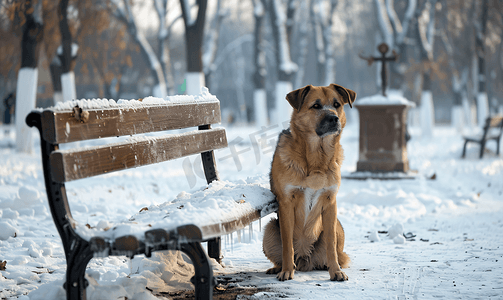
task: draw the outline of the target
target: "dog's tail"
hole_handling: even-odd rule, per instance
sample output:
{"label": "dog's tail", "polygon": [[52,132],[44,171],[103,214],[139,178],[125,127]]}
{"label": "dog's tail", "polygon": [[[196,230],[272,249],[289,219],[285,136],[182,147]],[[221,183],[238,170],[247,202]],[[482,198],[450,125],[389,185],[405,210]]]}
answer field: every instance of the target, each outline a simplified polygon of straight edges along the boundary
{"label": "dog's tail", "polygon": [[340,267],[343,268],[348,268],[351,261],[350,257],[344,252],[338,252],[338,262]]}

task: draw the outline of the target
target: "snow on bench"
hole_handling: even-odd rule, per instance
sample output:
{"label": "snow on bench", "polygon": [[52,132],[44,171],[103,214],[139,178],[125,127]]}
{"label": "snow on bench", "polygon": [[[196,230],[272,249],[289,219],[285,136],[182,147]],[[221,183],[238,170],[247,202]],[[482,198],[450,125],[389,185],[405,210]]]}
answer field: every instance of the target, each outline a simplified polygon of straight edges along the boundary
{"label": "snow on bench", "polygon": [[173,230],[182,225],[191,224],[200,227],[203,241],[214,238],[243,228],[252,222],[276,210],[276,202],[274,202],[274,196],[270,190],[267,175],[262,177],[252,178],[238,182],[224,181],[214,181],[207,187],[193,193],[181,192],[177,198],[159,205],[152,206],[147,209],[141,211],[124,222],[117,224],[112,224],[110,228],[103,229],[89,228],[82,224],[78,225],[76,229],[77,233],[88,240],[94,237],[99,237],[112,241],[125,236],[134,236],[139,240],[145,242],[144,233],[149,230],[158,229]]}
{"label": "snow on bench", "polygon": [[160,105],[176,105],[192,103],[193,104],[200,104],[205,103],[218,102],[217,96],[212,95],[206,87],[202,87],[200,95],[179,95],[169,96],[164,99],[150,96],[139,100],[131,100],[119,99],[117,102],[112,99],[85,99],[60,102],[50,109],[57,111],[72,111],[75,106],[79,106],[81,109],[92,110],[97,110],[110,108],[129,109],[134,109],[151,106]]}

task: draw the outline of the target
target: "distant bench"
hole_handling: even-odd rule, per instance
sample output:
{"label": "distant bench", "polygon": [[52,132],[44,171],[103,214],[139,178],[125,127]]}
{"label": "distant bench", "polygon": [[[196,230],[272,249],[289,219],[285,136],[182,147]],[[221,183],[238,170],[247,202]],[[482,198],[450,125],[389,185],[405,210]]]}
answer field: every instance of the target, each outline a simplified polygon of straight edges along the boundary
{"label": "distant bench", "polygon": [[[48,200],[53,218],[62,240],[67,262],[66,281],[65,286],[67,299],[86,299],[87,280],[83,277],[90,258],[125,255],[131,258],[140,253],[149,257],[154,250],[181,250],[189,256],[195,268],[195,275],[192,281],[195,286],[196,299],[211,299],[215,282],[210,262],[200,243],[208,241],[208,255],[220,262],[221,256],[221,236],[243,228],[252,222],[276,209],[276,201],[269,189],[258,183],[241,183],[219,182],[213,150],[228,146],[224,128],[211,128],[210,125],[221,122],[220,102],[206,91],[199,96],[176,96],[166,100],[155,98],[145,98],[143,102],[133,101],[104,104],[78,101],[66,102],[66,106],[31,112],[26,119],[27,125],[36,127],[40,130],[43,169]],[[111,229],[107,231],[87,228],[73,219],[67,199],[65,182],[165,161],[201,153],[204,171],[208,184],[215,182],[203,191],[208,198],[229,202],[223,206],[228,208],[203,219],[194,216],[194,223],[177,224],[164,217],[172,211],[178,211],[184,204],[178,201],[164,204],[157,210],[143,211],[130,219],[136,222],[125,222],[122,226],[130,226],[125,235]],[[184,128],[197,127],[195,131],[154,137],[135,136],[126,141],[107,145],[59,151],[59,144],[100,138],[133,135]],[[235,199],[227,199],[229,194],[235,195]],[[226,197],[222,197],[222,190],[227,190]],[[202,198],[194,196],[194,201]],[[190,202],[190,198],[182,201]]]}
{"label": "distant bench", "polygon": [[466,154],[467,143],[476,143],[480,144],[480,152],[479,157],[482,158],[484,153],[485,146],[487,141],[494,140],[497,144],[497,149],[496,154],[499,155],[500,145],[500,141],[502,136],[503,130],[503,115],[488,117],[485,122],[482,133],[474,135],[470,135],[464,136],[464,145],[462,155],[463,159]]}

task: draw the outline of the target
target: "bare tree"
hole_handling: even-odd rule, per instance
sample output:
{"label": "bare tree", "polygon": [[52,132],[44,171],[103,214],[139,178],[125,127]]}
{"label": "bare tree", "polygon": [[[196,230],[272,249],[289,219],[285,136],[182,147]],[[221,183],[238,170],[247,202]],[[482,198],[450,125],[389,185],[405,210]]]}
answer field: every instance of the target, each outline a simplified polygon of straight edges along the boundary
{"label": "bare tree", "polygon": [[428,0],[416,9],[416,17],[417,21],[416,26],[416,43],[421,64],[421,68],[417,74],[422,77],[418,81],[421,87],[420,108],[420,120],[423,136],[431,137],[433,133],[433,129],[435,122],[434,108],[432,96],[432,88],[431,83],[432,69],[435,67],[433,59],[433,55],[435,34],[435,16],[437,0]]}
{"label": "bare tree", "polygon": [[254,91],[254,107],[255,125],[259,128],[266,126],[268,122],[267,106],[267,102],[265,86],[265,80],[267,72],[266,65],[266,54],[265,54],[263,37],[264,33],[264,23],[266,0],[253,0],[254,10],[254,18],[255,22],[254,27],[254,69],[253,81],[255,90]]}
{"label": "bare tree", "polygon": [[373,0],[376,6],[376,10],[379,29],[382,41],[386,42],[392,50],[399,54],[399,60],[391,65],[390,70],[390,88],[397,90],[404,90],[406,64],[408,64],[407,50],[406,52],[407,45],[406,41],[412,24],[411,23],[414,19],[414,15],[417,5],[417,0],[408,0],[407,7],[401,21],[394,7],[394,0]]}
{"label": "bare tree", "polygon": [[457,68],[455,58],[454,50],[448,36],[445,32],[441,32],[441,37],[448,56],[448,60],[449,66],[452,71],[451,84],[453,95],[453,106],[451,112],[451,121],[453,126],[460,132],[461,132],[465,124],[471,124],[468,99],[467,88],[469,76],[469,68],[466,64],[460,73]]}
{"label": "bare tree", "polygon": [[187,94],[199,94],[201,86],[205,86],[204,78],[202,56],[202,50],[207,4],[207,0],[196,0],[197,14],[194,19],[191,13],[192,9],[187,0],[180,0],[182,10],[182,14],[185,26],[186,57],[187,65],[186,73],[187,87]]}
{"label": "bare tree", "polygon": [[41,42],[43,38],[44,30],[44,26],[42,18],[42,0],[36,2],[26,1],[19,4],[16,16],[21,19],[21,23],[24,23],[22,30],[21,53],[21,68],[18,75],[16,94],[16,109],[15,113],[16,123],[16,147],[17,151],[30,153],[33,150],[31,129],[25,123],[25,119],[29,112],[35,108],[38,76],[38,65]]}
{"label": "bare tree", "polygon": [[[276,123],[281,124],[289,119],[292,110],[287,101],[285,101],[286,94],[292,90],[292,86],[291,82],[295,73],[297,70],[297,65],[291,60],[290,47],[290,38],[287,33],[292,31],[287,29],[287,9],[281,0],[270,0],[269,5],[269,13],[271,20],[272,31],[275,44],[277,81],[275,87],[275,95]],[[292,8],[297,1],[295,0],[289,0],[287,6],[289,9],[290,15],[292,15]]]}
{"label": "bare tree", "polygon": [[68,12],[68,4],[69,0],[60,0],[58,10],[59,27],[61,36],[61,48],[58,48],[58,56],[60,61],[61,75],[61,81],[63,101],[76,99],[76,95],[75,76],[73,70],[75,66],[75,60],[77,56],[78,47],[77,44],[72,43],[72,35],[68,21],[67,10]]}
{"label": "bare tree", "polygon": [[489,7],[488,0],[482,0],[482,3],[478,2],[476,8],[480,11],[479,18],[475,18],[474,22],[475,36],[475,50],[476,60],[478,68],[477,72],[478,76],[476,85],[477,97],[476,95],[477,103],[477,122],[479,127],[485,126],[484,125],[485,120],[489,114],[489,103],[487,94],[486,77],[485,45],[484,44],[487,32],[488,10]]}
{"label": "bare tree", "polygon": [[301,1],[299,8],[299,18],[296,22],[298,30],[297,32],[298,36],[296,39],[297,48],[292,49],[292,55],[293,59],[297,65],[298,69],[294,76],[293,87],[296,88],[300,88],[304,81],[304,77],[306,68],[306,64],[308,52],[309,39],[311,36],[312,28],[311,24],[310,11],[309,7],[311,6],[312,1],[311,0],[307,1]]}
{"label": "bare tree", "polygon": [[470,65],[469,63],[472,50],[471,43],[467,42],[467,33],[470,37],[471,25],[466,25],[460,28],[459,24],[453,24],[452,20],[456,19],[459,20],[462,18],[468,19],[468,11],[465,10],[466,4],[455,3],[444,0],[440,4],[448,10],[451,16],[450,18],[444,15],[439,20],[439,34],[447,56],[447,60],[451,75],[451,88],[453,96],[453,105],[451,111],[451,124],[461,133],[465,125],[471,127],[473,124],[471,118],[471,106],[468,97],[468,89]]}
{"label": "bare tree", "polygon": [[335,53],[334,53],[332,29],[333,23],[333,16],[339,0],[332,0],[326,4],[320,0],[311,1],[310,13],[314,31],[315,45],[315,53],[317,60],[317,76],[318,74],[317,82],[321,85],[328,85],[335,81]]}
{"label": "bare tree", "polygon": [[175,85],[173,75],[171,69],[170,49],[169,48],[168,42],[171,30],[171,26],[181,17],[181,15],[177,18],[170,24],[167,22],[168,6],[168,0],[154,0],[154,5],[160,22],[158,32],[158,38],[159,42],[158,47],[158,51],[162,65],[163,74],[166,81],[168,93],[175,90]]}
{"label": "bare tree", "polygon": [[126,25],[129,33],[135,42],[140,48],[141,53],[146,62],[148,62],[150,69],[156,83],[153,94],[163,98],[167,96],[167,91],[166,82],[160,61],[157,56],[152,47],[142,32],[138,30],[137,24],[132,12],[130,1],[126,0],[110,0],[114,7],[111,7],[110,12],[120,21]]}
{"label": "bare tree", "polygon": [[203,44],[204,46],[204,51],[202,57],[203,65],[203,69],[205,77],[205,83],[208,88],[211,88],[211,76],[216,67],[214,63],[217,54],[218,48],[218,44],[220,32],[221,25],[225,17],[229,15],[229,11],[222,8],[221,0],[218,0],[215,14],[212,20],[205,36]]}

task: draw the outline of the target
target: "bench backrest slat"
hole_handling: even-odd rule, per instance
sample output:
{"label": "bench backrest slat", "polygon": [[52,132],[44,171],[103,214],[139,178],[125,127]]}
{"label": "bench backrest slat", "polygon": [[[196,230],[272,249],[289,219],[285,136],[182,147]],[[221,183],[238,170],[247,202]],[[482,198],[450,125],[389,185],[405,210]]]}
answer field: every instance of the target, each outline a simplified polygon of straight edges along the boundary
{"label": "bench backrest slat", "polygon": [[137,138],[129,141],[84,149],[70,150],[62,150],[54,151],[50,156],[50,163],[52,171],[52,179],[57,182],[61,183],[127,169],[174,159],[189,155],[196,154],[226,147],[227,143],[225,131],[223,128],[217,128],[205,130],[193,131],[181,134],[173,135],[167,135],[159,137]]}
{"label": "bench backrest slat", "polygon": [[502,124],[503,120],[503,116],[495,116],[487,119],[489,124],[489,127],[500,127]]}
{"label": "bench backrest slat", "polygon": [[50,143],[55,144],[109,137],[139,134],[143,133],[193,127],[201,125],[220,123],[221,119],[219,100],[207,100],[200,103],[186,102],[176,102],[164,105],[148,105],[126,108],[85,109],[86,117],[83,121],[76,117],[73,111],[44,110],[42,119],[43,138]]}

